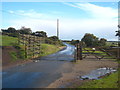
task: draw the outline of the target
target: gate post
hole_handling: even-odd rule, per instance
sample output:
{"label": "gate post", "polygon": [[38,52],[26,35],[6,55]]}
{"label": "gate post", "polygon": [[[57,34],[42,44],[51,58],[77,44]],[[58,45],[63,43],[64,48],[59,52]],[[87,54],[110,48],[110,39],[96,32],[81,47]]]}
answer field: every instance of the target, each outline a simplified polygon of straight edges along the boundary
{"label": "gate post", "polygon": [[78,42],[77,47],[77,60],[80,60],[80,46]]}
{"label": "gate post", "polygon": [[80,47],[80,60],[82,60],[82,47],[81,43],[79,43]]}
{"label": "gate post", "polygon": [[77,43],[79,44],[76,44],[76,60],[82,60],[82,48],[81,43]]}
{"label": "gate post", "polygon": [[20,45],[20,33],[18,33],[18,45]]}

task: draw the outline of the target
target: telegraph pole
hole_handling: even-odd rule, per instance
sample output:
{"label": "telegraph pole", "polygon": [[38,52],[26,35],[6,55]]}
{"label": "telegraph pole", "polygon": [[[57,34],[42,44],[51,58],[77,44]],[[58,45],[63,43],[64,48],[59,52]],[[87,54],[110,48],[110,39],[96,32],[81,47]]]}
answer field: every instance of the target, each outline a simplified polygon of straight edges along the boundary
{"label": "telegraph pole", "polygon": [[57,36],[59,39],[59,19],[57,19]]}

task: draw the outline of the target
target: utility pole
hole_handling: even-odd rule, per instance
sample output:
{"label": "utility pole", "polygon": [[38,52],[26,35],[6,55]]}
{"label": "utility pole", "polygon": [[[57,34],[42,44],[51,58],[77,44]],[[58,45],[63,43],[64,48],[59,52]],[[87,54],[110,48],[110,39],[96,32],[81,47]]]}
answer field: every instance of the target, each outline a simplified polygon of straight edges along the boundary
{"label": "utility pole", "polygon": [[57,19],[57,36],[59,39],[59,19]]}

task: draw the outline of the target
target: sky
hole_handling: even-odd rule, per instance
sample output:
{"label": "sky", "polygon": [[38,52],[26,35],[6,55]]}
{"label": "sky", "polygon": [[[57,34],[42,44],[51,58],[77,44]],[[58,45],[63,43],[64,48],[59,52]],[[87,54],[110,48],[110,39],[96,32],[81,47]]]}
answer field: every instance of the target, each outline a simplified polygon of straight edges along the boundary
{"label": "sky", "polygon": [[7,29],[9,27],[13,27],[17,29],[20,29],[22,25],[28,28],[31,28],[33,32],[38,31],[43,31],[47,32],[47,35],[50,36],[57,35],[56,33],[57,23],[57,19],[59,19],[59,25],[60,39],[65,40],[69,40],[74,39],[81,40],[85,33],[90,33],[95,35],[100,38],[105,38],[109,41],[116,41],[117,39],[116,35],[115,37],[115,32],[118,28],[117,29],[118,21],[118,3],[116,2],[2,2],[2,9],[0,10],[2,14],[2,24],[1,28],[3,29]]}

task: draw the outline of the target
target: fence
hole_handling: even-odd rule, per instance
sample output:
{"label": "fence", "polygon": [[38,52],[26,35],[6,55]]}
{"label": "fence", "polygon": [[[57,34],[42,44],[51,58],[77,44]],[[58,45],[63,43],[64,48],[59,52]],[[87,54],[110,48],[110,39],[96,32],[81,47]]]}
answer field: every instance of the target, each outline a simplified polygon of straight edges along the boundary
{"label": "fence", "polygon": [[[119,54],[116,49],[115,51],[114,48],[110,48],[109,50],[104,49],[99,47],[95,48],[88,48],[90,49],[83,48],[81,43],[79,43],[74,46],[76,46],[75,53],[75,60],[82,60],[87,57],[91,55],[93,57],[94,56],[93,60],[95,58],[100,60],[101,59],[116,59],[120,58],[119,56],[118,58],[119,55],[117,54]],[[115,55],[112,53],[113,51],[115,54]]]}
{"label": "fence", "polygon": [[21,44],[24,45],[25,54],[25,58],[29,58],[30,57],[34,58],[39,56],[41,51],[40,48],[41,50],[41,43],[45,42],[43,41],[45,40],[41,37],[29,35],[21,34],[19,34],[18,40],[18,44],[21,45]]}

